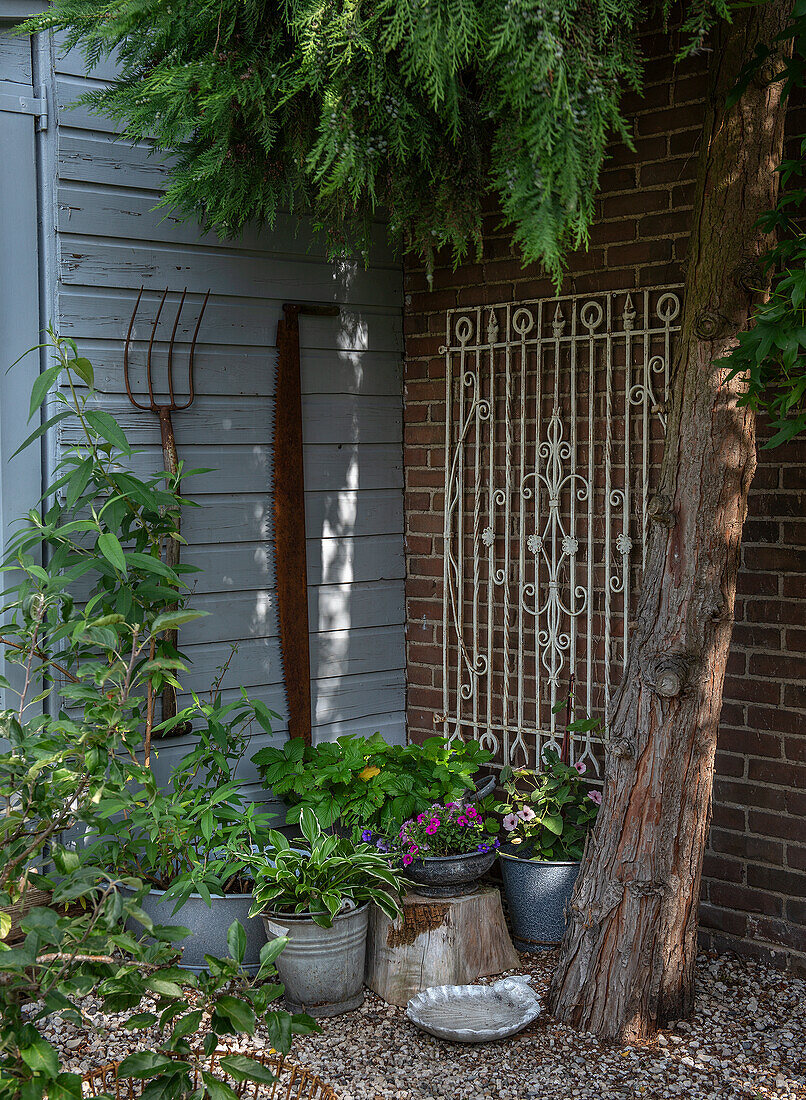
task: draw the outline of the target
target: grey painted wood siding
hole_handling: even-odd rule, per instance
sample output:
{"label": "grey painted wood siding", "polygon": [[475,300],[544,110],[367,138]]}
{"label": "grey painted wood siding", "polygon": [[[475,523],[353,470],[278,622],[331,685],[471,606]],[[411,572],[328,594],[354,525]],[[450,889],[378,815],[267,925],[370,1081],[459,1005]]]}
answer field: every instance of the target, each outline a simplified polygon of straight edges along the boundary
{"label": "grey painted wood siding", "polygon": [[[0,559],[5,557],[8,542],[17,529],[14,523],[33,506],[41,493],[41,471],[39,447],[35,446],[12,458],[31,429],[27,423],[30,390],[41,366],[36,352],[26,357],[7,373],[7,367],[39,341],[39,275],[37,257],[38,219],[35,119],[29,114],[0,108],[0,286],[0,346],[3,350],[0,365]],[[31,39],[14,35],[12,28],[0,23],[0,89],[4,105],[13,109],[15,97],[34,95]],[[14,683],[20,670],[0,657],[0,673]],[[16,705],[16,698],[0,689],[0,707]],[[7,573],[0,577],[0,590],[13,583]],[[10,18],[12,13],[0,7],[0,17]]]}
{"label": "grey painted wood siding", "polygon": [[[139,286],[146,287],[135,331],[132,374],[138,391],[144,387],[145,348],[156,304],[165,285],[172,288],[155,348],[156,377],[163,377],[168,335],[182,287],[189,287],[174,370],[180,393],[186,392],[187,349],[202,296],[212,288],[196,354],[196,402],[173,417],[179,453],[187,468],[210,467],[209,472],[186,480],[182,489],[202,507],[186,510],[182,529],[190,543],[182,559],[199,566],[194,604],[213,614],[182,630],[181,643],[192,663],[189,686],[204,690],[235,644],[239,647],[224,685],[233,693],[242,685],[282,715],[285,708],[276,626],[276,600],[271,535],[272,427],[274,415],[275,332],[283,300],[345,302],[340,317],[302,320],[306,511],[313,708],[316,739],[379,729],[392,741],[404,739],[404,647],[402,461],[402,278],[379,233],[371,269],[353,263],[330,265],[312,245],[308,225],[285,217],[272,232],[249,231],[240,242],[224,241],[154,207],[165,181],[165,167],[143,146],[133,147],[115,140],[114,125],[68,105],[95,81],[84,76],[80,57],[70,55],[55,61],[58,114],[56,225],[58,244],[58,325],[93,361],[106,406],[117,416],[140,452],[134,463],[141,472],[163,469],[156,417],[132,409],[125,396],[122,372],[123,340]],[[160,750],[163,765],[185,747],[170,741]],[[69,426],[60,437],[63,446],[74,439]]]}

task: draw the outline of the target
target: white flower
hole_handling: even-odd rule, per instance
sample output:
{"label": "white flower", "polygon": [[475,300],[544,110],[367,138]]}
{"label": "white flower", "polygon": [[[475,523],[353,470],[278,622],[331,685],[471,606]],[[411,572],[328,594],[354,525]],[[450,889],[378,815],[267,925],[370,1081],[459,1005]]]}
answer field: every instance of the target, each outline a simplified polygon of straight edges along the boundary
{"label": "white flower", "polygon": [[515,813],[511,813],[504,817],[502,823],[503,827],[506,831],[511,832],[517,828],[519,823],[517,815]]}
{"label": "white flower", "polygon": [[517,813],[518,818],[524,822],[528,822],[532,820],[536,817],[535,811],[529,806],[524,805]]}

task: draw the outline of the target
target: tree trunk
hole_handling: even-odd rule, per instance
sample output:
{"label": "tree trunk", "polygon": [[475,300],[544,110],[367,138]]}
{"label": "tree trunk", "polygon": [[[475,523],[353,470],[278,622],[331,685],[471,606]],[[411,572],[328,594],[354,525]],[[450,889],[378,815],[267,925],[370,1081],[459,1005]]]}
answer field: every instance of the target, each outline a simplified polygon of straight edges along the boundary
{"label": "tree trunk", "polygon": [[725,100],[758,42],[771,43],[787,23],[792,0],[769,0],[757,7],[734,11],[735,23],[722,25],[715,37],[688,260],[685,300],[674,366],[666,443],[658,495],[652,502],[653,523],[643,585],[625,673],[615,702],[607,760],[605,798],[572,901],[571,920],[551,989],[551,1009],[557,1018],[613,1041],[635,1040],[691,1010],[700,877],[710,815],[714,759],[725,669],[731,635],[741,533],[755,461],[754,416],[736,404],[742,380],[727,381],[717,362],[734,344],[736,331],[746,326],[762,280],[757,259],[771,244],[755,226],[758,216],[775,205],[785,117],[780,84],[752,83],[737,106],[726,111]]}

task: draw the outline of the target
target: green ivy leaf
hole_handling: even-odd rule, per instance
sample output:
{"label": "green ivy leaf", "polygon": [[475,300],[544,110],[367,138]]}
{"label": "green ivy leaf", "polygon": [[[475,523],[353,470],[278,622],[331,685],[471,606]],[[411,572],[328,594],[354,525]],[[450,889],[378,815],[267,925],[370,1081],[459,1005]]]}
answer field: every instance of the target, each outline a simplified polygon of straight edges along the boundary
{"label": "green ivy leaf", "polygon": [[274,1073],[260,1062],[250,1057],[243,1055],[234,1054],[222,1057],[220,1061],[221,1066],[238,1082],[250,1080],[270,1085],[277,1079]]}
{"label": "green ivy leaf", "polygon": [[59,1074],[59,1059],[57,1050],[42,1037],[38,1037],[30,1045],[20,1049],[20,1056],[27,1066],[35,1072],[54,1078]]}
{"label": "green ivy leaf", "polygon": [[210,1100],[238,1100],[238,1097],[231,1087],[207,1071],[202,1071],[202,1078],[206,1087]]}
{"label": "green ivy leaf", "polygon": [[97,545],[98,549],[103,556],[113,567],[124,575],[124,577],[128,575],[126,559],[124,552],[116,535],[111,532],[105,532],[98,536]]}
{"label": "green ivy leaf", "polygon": [[29,410],[29,421],[44,402],[49,391],[53,383],[58,377],[62,368],[60,363],[47,369],[37,376],[32,386]]}
{"label": "green ivy leaf", "polygon": [[94,370],[92,364],[88,359],[81,357],[77,357],[68,360],[66,366],[70,369],[74,371],[89,388],[93,387],[94,383]]}
{"label": "green ivy leaf", "polygon": [[237,1030],[252,1035],[255,1030],[255,1017],[252,1008],[244,1001],[226,993],[218,998],[215,1005],[215,1013],[228,1019]]}
{"label": "green ivy leaf", "polygon": [[227,932],[227,947],[230,955],[238,964],[242,963],[244,957],[246,946],[246,935],[243,926],[236,919],[230,926]]}
{"label": "green ivy leaf", "polygon": [[165,630],[172,630],[205,616],[209,615],[209,612],[182,609],[165,612],[157,616],[152,625],[152,632],[155,634]]}

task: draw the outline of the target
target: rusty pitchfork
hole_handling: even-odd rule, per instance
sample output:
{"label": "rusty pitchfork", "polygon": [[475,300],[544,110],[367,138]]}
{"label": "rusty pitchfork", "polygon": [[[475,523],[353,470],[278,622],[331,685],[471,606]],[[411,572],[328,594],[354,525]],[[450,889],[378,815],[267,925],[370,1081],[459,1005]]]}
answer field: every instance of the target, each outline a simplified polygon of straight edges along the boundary
{"label": "rusty pitchfork", "polygon": [[[158,403],[155,397],[152,374],[152,350],[159,321],[168,293],[168,287],[164,291],[152,325],[147,351],[146,374],[148,393],[148,402],[138,400],[132,391],[129,375],[129,350],[133,328],[144,289],[141,285],[131,317],[124,347],[124,380],[127,394],[132,405],[139,410],[153,412],[159,420],[163,453],[166,471],[173,481],[179,468],[172,418],[172,412],[188,410],[194,399],[194,358],[197,338],[210,293],[208,288],[200,310],[191,343],[188,366],[188,382],[189,398],[183,403],[179,403],[175,397],[173,385],[173,354],[176,335],[187,291],[185,286],[176,314],[170,338],[167,365],[167,375],[169,399],[168,403]],[[165,685],[162,692],[162,716],[164,721],[176,715],[176,691],[171,685]],[[177,539],[169,538],[166,550],[166,564],[173,569],[179,562],[181,545]],[[177,644],[177,630],[166,632],[166,640],[175,648]],[[180,529],[180,513],[174,518],[177,534]],[[174,480],[175,488],[179,492],[179,483]]]}

